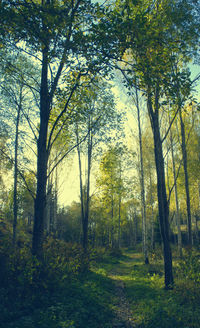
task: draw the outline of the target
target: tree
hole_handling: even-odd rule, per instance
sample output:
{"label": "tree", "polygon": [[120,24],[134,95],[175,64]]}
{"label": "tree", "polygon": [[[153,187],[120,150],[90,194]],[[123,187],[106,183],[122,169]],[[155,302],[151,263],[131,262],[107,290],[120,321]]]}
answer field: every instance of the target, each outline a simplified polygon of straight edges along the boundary
{"label": "tree", "polygon": [[[98,51],[94,46],[93,41],[95,33],[92,32],[92,27],[95,31],[95,26],[93,17],[100,11],[98,5],[93,5],[90,0],[62,1],[47,0],[37,1],[23,1],[19,3],[17,1],[5,0],[1,6],[1,10],[3,19],[3,30],[2,35],[9,31],[9,38],[4,39],[4,44],[11,41],[15,47],[29,55],[39,62],[41,69],[41,75],[39,85],[39,104],[40,118],[37,141],[37,183],[35,203],[34,225],[33,234],[32,251],[38,258],[42,258],[42,253],[44,226],[44,215],[46,200],[47,170],[49,156],[57,134],[56,129],[58,123],[65,113],[69,114],[73,111],[73,107],[70,107],[70,103],[76,90],[81,84],[80,80],[82,75],[94,76],[101,68],[102,60],[98,61]],[[65,101],[54,119],[51,129],[49,129],[49,121],[52,110],[55,106],[60,94],[64,89]]]}
{"label": "tree", "polygon": [[[172,63],[176,62],[177,58],[186,54],[186,42],[190,40],[190,46],[195,37],[191,38],[191,25],[192,9],[187,7],[190,10],[184,18],[188,23],[187,28],[183,30],[183,21],[176,18],[179,14],[183,20],[183,9],[179,7],[180,3],[176,6],[172,1],[158,1],[146,2],[140,1],[136,3],[129,1],[117,3],[116,9],[117,17],[121,14],[123,27],[125,28],[126,41],[126,45],[123,49],[122,57],[125,54],[128,59],[124,58],[127,63],[127,68],[123,70],[126,84],[130,89],[134,86],[135,78],[139,82],[138,87],[143,90],[146,97],[149,116],[153,133],[155,158],[157,177],[157,195],[158,199],[160,227],[163,241],[165,273],[165,286],[168,290],[173,284],[172,261],[171,250],[169,240],[169,224],[168,220],[169,214],[169,206],[167,196],[165,178],[165,169],[162,145],[168,134],[171,126],[178,112],[177,110],[170,124],[166,134],[162,137],[160,126],[160,112],[164,105],[163,99],[173,92],[173,87],[176,88],[176,82],[182,80],[185,75],[188,82],[187,74],[177,74],[174,79],[174,72]],[[181,34],[184,30],[184,42]],[[184,60],[188,61],[188,56],[185,56]],[[174,92],[173,97],[176,96]]]}
{"label": "tree", "polygon": [[[79,167],[80,190],[82,221],[83,239],[83,248],[86,254],[87,253],[88,239],[88,226],[90,202],[91,195],[90,194],[90,186],[92,163],[94,159],[98,157],[98,154],[104,143],[105,143],[111,140],[111,134],[115,135],[113,129],[117,128],[120,118],[116,111],[113,96],[109,90],[107,84],[101,80],[97,79],[85,91],[80,94],[80,99],[78,103],[81,110],[75,124],[75,131],[77,143],[77,148]],[[83,176],[82,153],[87,163],[85,170],[86,181],[83,184]],[[82,143],[79,141],[85,139]]]}
{"label": "tree", "polygon": [[5,174],[6,174],[10,171],[11,167],[10,163],[8,160],[8,150],[6,146],[6,142],[8,137],[8,133],[6,130],[6,128],[3,128],[3,124],[2,123],[0,130],[0,198],[1,202],[0,209],[0,214],[2,217],[3,219],[4,215],[4,212],[6,204],[7,198],[7,192],[5,183],[4,178]]}
{"label": "tree", "polygon": [[[126,157],[127,153],[126,148],[119,145],[114,146],[110,146],[103,156],[100,165],[100,174],[97,181],[97,185],[101,188],[102,199],[105,207],[107,209],[109,237],[109,244],[112,248],[121,246],[120,245],[121,215],[121,211],[122,199],[126,194],[128,187],[125,182],[127,182],[124,177],[124,173],[127,167]],[[115,237],[117,231],[117,239]]]}
{"label": "tree", "polygon": [[191,217],[190,199],[189,186],[189,181],[187,163],[187,152],[186,147],[185,132],[185,128],[182,116],[182,111],[180,108],[179,114],[181,130],[181,144],[183,163],[185,179],[185,187],[186,195],[187,213],[187,217],[188,235],[188,242],[191,247],[192,244],[192,236]]}
{"label": "tree", "polygon": [[141,121],[141,113],[138,90],[137,82],[135,82],[135,95],[134,100],[137,112],[138,133],[139,143],[139,157],[140,167],[139,171],[140,177],[141,199],[141,203],[142,221],[142,228],[143,242],[143,246],[144,260],[145,264],[149,264],[148,254],[147,237],[147,222],[146,207],[145,192],[144,177],[144,173],[143,152],[142,136]]}
{"label": "tree", "polygon": [[180,222],[180,214],[179,205],[178,194],[177,185],[176,166],[175,161],[174,150],[173,139],[172,130],[170,130],[170,143],[171,149],[172,163],[173,173],[174,187],[174,191],[176,207],[176,216],[178,235],[178,248],[179,256],[182,257],[182,240]]}
{"label": "tree", "polygon": [[[25,56],[20,56],[17,52],[12,55],[8,54],[5,50],[1,50],[1,81],[0,90],[2,98],[2,106],[6,109],[3,118],[4,122],[9,122],[9,131],[11,142],[9,146],[11,155],[6,155],[13,165],[14,172],[13,191],[13,246],[15,246],[16,240],[16,234],[18,211],[18,199],[17,192],[19,171],[22,176],[22,170],[20,171],[19,166],[20,168],[19,162],[23,163],[27,160],[23,154],[24,145],[22,147],[22,136],[23,134],[27,135],[26,131],[28,127],[25,121],[28,120],[28,124],[31,118],[28,114],[27,106],[30,110],[30,102],[34,101],[31,89],[35,88],[37,77],[37,69],[29,62]],[[20,127],[23,121],[23,132]],[[21,153],[20,160],[19,159],[19,152]]]}
{"label": "tree", "polygon": [[150,237],[151,243],[151,248],[153,251],[155,244],[154,235],[155,221],[155,217],[158,211],[158,207],[156,193],[157,186],[156,183],[156,173],[154,153],[154,148],[153,137],[150,125],[150,122],[146,122],[146,126],[144,129],[142,140],[143,145],[143,149],[144,165],[143,163],[144,169],[145,183],[147,212],[149,232],[148,237]]}

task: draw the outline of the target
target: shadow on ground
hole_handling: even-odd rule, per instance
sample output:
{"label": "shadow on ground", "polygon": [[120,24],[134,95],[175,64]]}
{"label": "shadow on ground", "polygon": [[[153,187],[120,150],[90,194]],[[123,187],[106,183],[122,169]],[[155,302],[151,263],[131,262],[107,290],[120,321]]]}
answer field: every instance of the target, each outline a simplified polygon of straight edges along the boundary
{"label": "shadow on ground", "polygon": [[[0,327],[15,328],[111,328],[114,314],[113,307],[113,295],[114,285],[111,279],[101,274],[89,272],[88,275],[83,277],[79,280],[67,281],[54,294],[47,294],[41,302],[40,294],[34,301],[34,303],[24,304],[19,307],[10,311],[10,315],[5,317],[1,317],[1,322]],[[17,303],[17,299],[15,299],[13,303]]]}

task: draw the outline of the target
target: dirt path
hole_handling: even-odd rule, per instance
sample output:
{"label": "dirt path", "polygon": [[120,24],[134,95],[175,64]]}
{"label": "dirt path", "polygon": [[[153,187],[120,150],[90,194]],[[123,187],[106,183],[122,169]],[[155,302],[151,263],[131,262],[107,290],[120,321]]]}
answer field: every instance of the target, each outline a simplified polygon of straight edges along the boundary
{"label": "dirt path", "polygon": [[110,271],[109,276],[113,281],[114,279],[115,287],[115,291],[116,301],[114,310],[115,314],[114,320],[113,321],[112,328],[136,328],[136,325],[133,320],[133,314],[130,308],[130,305],[128,300],[126,296],[125,283],[123,280],[123,276],[130,273],[130,271],[133,265],[133,259],[129,257],[126,258],[128,259],[121,261],[121,263],[115,267]]}
{"label": "dirt path", "polygon": [[115,305],[115,313],[116,315],[114,319],[112,324],[112,328],[131,328],[136,327],[132,319],[133,316],[131,310],[130,311],[130,306],[125,294],[125,291],[124,282],[120,280],[116,280],[115,283],[115,293],[117,297],[118,300]]}

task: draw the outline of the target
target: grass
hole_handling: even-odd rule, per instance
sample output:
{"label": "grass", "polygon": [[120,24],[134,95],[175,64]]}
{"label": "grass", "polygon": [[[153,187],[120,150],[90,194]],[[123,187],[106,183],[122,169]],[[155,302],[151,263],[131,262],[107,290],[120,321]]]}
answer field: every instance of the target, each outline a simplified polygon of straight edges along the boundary
{"label": "grass", "polygon": [[[179,269],[177,265],[175,280],[176,282],[175,289],[168,291],[164,290],[164,277],[162,260],[159,256],[155,257],[151,260],[149,265],[144,265],[142,255],[132,250],[125,250],[117,256],[113,254],[103,254],[100,258],[93,261],[91,269],[87,274],[81,274],[73,278],[73,276],[62,281],[57,281],[53,289],[44,286],[43,290],[30,290],[22,295],[17,292],[17,284],[8,292],[3,286],[0,291],[0,308],[1,316],[0,327],[17,328],[112,328],[112,321],[115,314],[114,310],[116,303],[115,280],[123,281],[125,287],[124,291],[129,302],[133,316],[133,320],[137,328],[200,328],[200,287],[198,281],[198,274],[192,272],[192,269],[188,269],[188,263],[192,266],[195,262],[195,270],[198,270],[198,256],[196,261],[190,259],[187,261],[183,262]],[[196,277],[195,283],[192,277]],[[185,272],[183,268],[187,268]]]}
{"label": "grass", "polygon": [[176,284],[174,290],[168,291],[164,290],[164,274],[162,261],[159,259],[148,265],[144,265],[141,254],[136,253],[126,252],[127,260],[121,261],[117,268],[117,274],[120,274],[119,278],[125,282],[127,296],[134,316],[134,320],[138,327],[143,328],[184,328],[200,328],[200,288],[199,284],[195,284],[191,279],[187,280],[185,276],[180,277],[176,274],[175,278]]}
{"label": "grass", "polygon": [[[124,282],[126,295],[128,299],[133,315],[133,320],[138,328],[200,328],[200,285],[196,283],[191,279],[185,276],[184,271],[181,273],[177,266],[178,261],[176,260],[174,264],[175,268],[175,286],[173,290],[166,291],[164,288],[164,276],[162,258],[159,256],[150,261],[152,263],[148,265],[143,264],[143,260],[142,255],[131,250],[126,250],[116,263],[106,261],[106,263],[101,263],[104,274],[113,279],[117,279]],[[188,273],[188,265],[191,261],[191,259],[188,263],[183,262],[183,266]]]}
{"label": "grass", "polygon": [[[4,308],[4,314],[3,318],[1,317],[1,323],[0,327],[15,328],[30,328],[34,327],[47,328],[81,328],[90,327],[107,328],[111,327],[112,315],[112,281],[108,278],[93,272],[89,272],[86,276],[63,283],[56,291],[49,293],[47,290],[46,295],[42,294],[34,295],[34,299],[29,299],[29,303],[23,304],[22,300],[13,299],[12,306],[7,307],[7,309]],[[3,311],[1,311],[2,316]]]}

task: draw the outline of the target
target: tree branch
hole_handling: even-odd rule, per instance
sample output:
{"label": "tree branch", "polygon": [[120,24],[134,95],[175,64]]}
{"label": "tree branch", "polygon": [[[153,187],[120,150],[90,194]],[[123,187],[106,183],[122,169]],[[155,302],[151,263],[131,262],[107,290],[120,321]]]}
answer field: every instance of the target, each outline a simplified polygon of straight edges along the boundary
{"label": "tree branch", "polygon": [[[23,172],[18,169],[20,168],[17,168],[17,174],[18,172],[24,182],[26,187],[26,188],[30,194],[33,199],[34,200],[35,200],[35,196],[31,189],[29,187],[25,177],[23,173],[21,173]],[[10,157],[1,149],[0,148],[1,153],[5,156],[4,157],[10,161],[13,166],[14,164],[14,160]]]}

